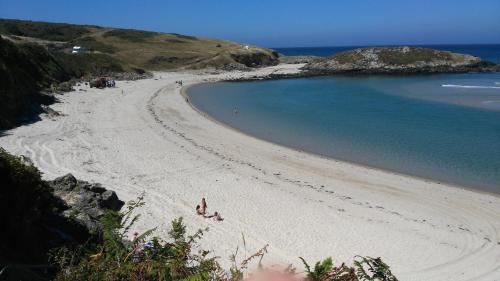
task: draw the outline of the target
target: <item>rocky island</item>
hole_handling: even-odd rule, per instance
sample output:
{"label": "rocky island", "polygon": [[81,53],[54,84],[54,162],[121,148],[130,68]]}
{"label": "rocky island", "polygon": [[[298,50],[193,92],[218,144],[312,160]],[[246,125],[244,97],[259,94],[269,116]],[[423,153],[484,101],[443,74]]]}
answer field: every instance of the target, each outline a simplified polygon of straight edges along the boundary
{"label": "rocky island", "polygon": [[401,74],[424,73],[449,73],[472,72],[491,72],[500,70],[499,66],[493,63],[481,60],[480,58],[471,55],[461,54],[427,48],[413,47],[375,47],[371,48],[360,48],[338,53],[334,55],[323,59],[310,62],[305,65],[303,69],[309,74],[323,75],[343,73],[380,74]]}

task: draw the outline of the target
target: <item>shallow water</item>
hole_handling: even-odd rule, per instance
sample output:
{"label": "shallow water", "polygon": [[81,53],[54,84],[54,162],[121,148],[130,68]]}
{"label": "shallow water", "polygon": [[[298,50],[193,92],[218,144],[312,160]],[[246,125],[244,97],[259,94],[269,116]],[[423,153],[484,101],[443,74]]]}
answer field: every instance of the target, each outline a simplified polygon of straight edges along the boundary
{"label": "shallow water", "polygon": [[246,133],[270,141],[314,153],[390,170],[493,192],[500,193],[500,88],[470,88],[442,86],[447,85],[494,87],[500,80],[500,74],[454,74],[445,75],[394,77],[389,76],[329,77],[249,82],[226,82],[197,85],[190,88],[188,93],[193,104],[216,119]]}

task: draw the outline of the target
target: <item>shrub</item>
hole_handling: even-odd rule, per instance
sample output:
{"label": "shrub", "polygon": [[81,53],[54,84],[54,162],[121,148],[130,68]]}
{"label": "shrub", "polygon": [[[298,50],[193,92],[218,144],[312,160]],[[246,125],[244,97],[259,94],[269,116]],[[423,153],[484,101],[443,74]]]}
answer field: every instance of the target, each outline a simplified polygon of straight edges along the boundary
{"label": "shrub", "polygon": [[380,258],[363,257],[357,256],[354,262],[354,267],[349,267],[343,263],[339,266],[334,266],[331,257],[316,263],[312,270],[309,265],[302,257],[301,259],[306,269],[307,277],[306,275],[308,281],[397,281],[397,279],[390,270],[388,265],[383,262]]}
{"label": "shrub", "polygon": [[21,158],[9,154],[2,148],[0,148],[0,195],[0,240],[3,241],[0,245],[0,265],[7,261],[11,262],[42,261],[48,248],[38,241],[43,241],[46,234],[40,226],[46,218],[50,216],[54,207],[52,191],[46,182],[42,181],[40,173],[37,168],[31,165],[25,165]]}
{"label": "shrub", "polygon": [[17,124],[23,118],[30,117],[25,113],[41,111],[39,104],[51,102],[51,99],[46,96],[38,94],[41,89],[55,83],[69,79],[69,76],[57,60],[41,46],[33,44],[14,44],[6,40],[0,38],[0,129],[4,129],[9,128]]}
{"label": "shrub", "polygon": [[[223,280],[223,274],[215,258],[208,257],[209,252],[202,250],[195,253],[194,249],[197,242],[203,235],[204,230],[200,230],[192,235],[187,235],[185,226],[181,218],[172,221],[172,228],[169,233],[170,242],[164,241],[157,237],[151,237],[153,230],[146,231],[133,241],[126,241],[125,236],[139,217],[133,215],[133,210],[143,205],[141,197],[136,201],[130,202],[126,211],[122,212],[107,211],[102,220],[104,235],[103,244],[93,248],[84,250],[80,249],[72,252],[66,249],[60,249],[54,253],[53,261],[62,269],[55,280],[201,280]],[[67,256],[73,256],[69,260]]]}
{"label": "shrub", "polygon": [[81,54],[69,54],[58,52],[53,54],[56,59],[64,68],[71,77],[79,77],[87,75],[91,75],[95,76],[106,75],[110,73],[116,72],[120,72],[124,71],[124,70],[120,61],[106,54],[89,53]]}
{"label": "shrub", "polygon": [[[156,281],[173,280],[198,281],[212,280],[219,281],[237,281],[242,280],[250,262],[258,258],[260,269],[264,269],[261,264],[262,257],[267,253],[267,245],[263,248],[240,263],[236,262],[237,251],[231,258],[233,264],[227,271],[222,269],[216,257],[211,257],[210,252],[202,249],[197,251],[197,242],[208,229],[199,230],[192,235],[187,235],[183,219],[179,218],[172,221],[167,241],[152,235],[154,229],[146,231],[132,241],[126,241],[126,235],[138,219],[139,215],[133,215],[135,209],[143,205],[142,196],[138,200],[129,202],[126,212],[107,211],[102,220],[104,231],[104,240],[102,245],[69,251],[68,249],[60,249],[54,252],[53,260],[60,270],[56,280],[60,281],[73,280],[107,280]],[[387,266],[380,258],[358,257],[353,268],[343,264],[335,267],[331,258],[316,263],[312,270],[305,260],[301,258],[306,268],[307,276],[307,281],[397,281]],[[296,272],[291,266],[282,272],[292,277]],[[289,280],[298,280],[294,277]]]}

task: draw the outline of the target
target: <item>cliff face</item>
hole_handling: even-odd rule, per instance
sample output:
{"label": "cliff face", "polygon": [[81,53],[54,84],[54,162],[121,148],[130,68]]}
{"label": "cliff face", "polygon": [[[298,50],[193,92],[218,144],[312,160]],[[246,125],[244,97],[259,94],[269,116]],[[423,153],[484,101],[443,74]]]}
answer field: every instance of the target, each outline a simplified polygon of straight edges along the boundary
{"label": "cliff face", "polygon": [[470,55],[460,54],[426,48],[410,47],[398,47],[384,48],[363,48],[351,50],[339,53],[325,59],[309,63],[303,68],[311,72],[330,74],[337,73],[429,73],[452,72],[485,71],[494,71],[497,69],[493,63],[483,61],[479,58]]}

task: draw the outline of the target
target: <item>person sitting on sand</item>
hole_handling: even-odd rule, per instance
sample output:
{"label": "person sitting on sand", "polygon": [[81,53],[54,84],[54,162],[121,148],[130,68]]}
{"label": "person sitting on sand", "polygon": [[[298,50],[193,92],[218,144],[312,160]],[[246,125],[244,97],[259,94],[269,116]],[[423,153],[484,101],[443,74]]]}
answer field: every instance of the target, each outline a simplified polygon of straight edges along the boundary
{"label": "person sitting on sand", "polygon": [[212,217],[214,221],[221,221],[225,220],[221,217],[220,213],[218,213],[217,211],[215,212],[214,213],[212,216],[209,217]]}
{"label": "person sitting on sand", "polygon": [[201,209],[200,205],[197,205],[196,207],[196,211],[197,215],[204,215]]}

